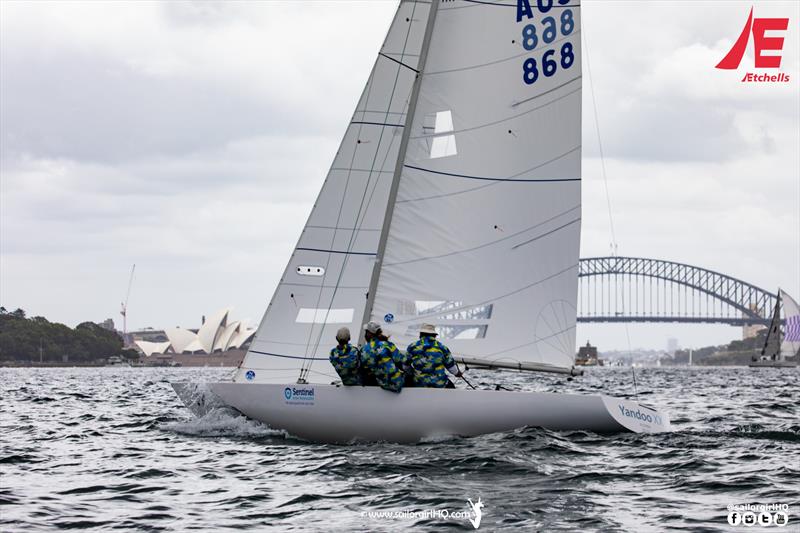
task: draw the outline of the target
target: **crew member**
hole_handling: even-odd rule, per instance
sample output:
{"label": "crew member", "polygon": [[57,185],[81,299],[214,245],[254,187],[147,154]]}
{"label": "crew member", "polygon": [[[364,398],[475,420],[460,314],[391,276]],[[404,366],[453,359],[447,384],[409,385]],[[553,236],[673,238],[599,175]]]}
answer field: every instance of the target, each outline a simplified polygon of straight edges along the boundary
{"label": "crew member", "polygon": [[447,346],[437,340],[437,333],[434,326],[430,324],[423,324],[420,330],[419,339],[408,346],[407,353],[415,372],[415,385],[422,387],[445,388],[456,388],[448,377],[445,370],[458,377],[462,376]]}
{"label": "crew member", "polygon": [[331,350],[329,358],[332,365],[341,379],[343,385],[348,386],[361,385],[362,381],[360,371],[360,353],[358,348],[350,344],[351,335],[348,327],[342,327],[337,331],[336,338],[338,345]]}
{"label": "crew member", "polygon": [[364,326],[365,332],[365,342],[361,349],[361,357],[362,379],[368,384],[372,377],[382,389],[400,393],[404,384],[404,373],[401,365],[399,369],[396,361],[402,361],[402,356],[396,346],[383,335],[380,325],[374,322],[370,322]]}

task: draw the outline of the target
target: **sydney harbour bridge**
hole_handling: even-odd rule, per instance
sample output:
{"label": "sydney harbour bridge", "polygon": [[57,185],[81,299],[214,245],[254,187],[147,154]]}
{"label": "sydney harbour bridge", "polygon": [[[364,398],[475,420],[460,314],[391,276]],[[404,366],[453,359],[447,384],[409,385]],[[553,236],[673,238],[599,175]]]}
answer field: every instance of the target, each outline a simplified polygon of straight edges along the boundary
{"label": "sydney harbour bridge", "polygon": [[581,259],[579,265],[578,322],[667,322],[728,324],[734,326],[769,324],[777,295],[746,282],[721,273],[681,263],[654,259],[627,257],[595,257]]}

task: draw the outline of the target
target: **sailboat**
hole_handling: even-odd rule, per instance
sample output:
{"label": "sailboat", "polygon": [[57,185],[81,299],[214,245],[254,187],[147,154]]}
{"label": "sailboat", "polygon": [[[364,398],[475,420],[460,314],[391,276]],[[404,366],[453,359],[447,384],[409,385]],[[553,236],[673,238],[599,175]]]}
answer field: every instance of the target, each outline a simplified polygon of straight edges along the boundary
{"label": "sailboat", "polygon": [[384,441],[407,442],[444,435],[471,436],[532,426],[561,430],[660,432],[671,430],[668,415],[637,401],[600,395],[490,390],[405,388],[398,394],[376,387],[342,386],[328,358],[338,328],[345,326],[358,333],[368,321],[377,321],[401,349],[417,338],[421,323],[435,324],[441,340],[468,366],[578,375],[574,362],[581,205],[581,83],[580,9],[578,0],[401,1],[322,188],[248,352],[230,381],[204,384],[173,383],[176,392],[196,414],[220,403],[297,437],[318,442]]}
{"label": "sailboat", "polygon": [[[770,325],[765,339],[765,343],[760,353],[760,357],[754,357],[749,367],[774,367],[778,368],[797,367],[800,360],[800,307],[794,299],[783,290],[779,290]],[[785,321],[785,331],[781,332],[781,307],[783,307]],[[790,356],[792,360],[787,359]]]}

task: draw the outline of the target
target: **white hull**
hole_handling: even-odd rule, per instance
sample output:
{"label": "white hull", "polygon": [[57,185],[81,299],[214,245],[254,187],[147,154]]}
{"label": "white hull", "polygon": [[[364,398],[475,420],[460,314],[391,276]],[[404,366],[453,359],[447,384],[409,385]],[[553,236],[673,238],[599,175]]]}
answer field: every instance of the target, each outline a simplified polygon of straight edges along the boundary
{"label": "white hull", "polygon": [[343,443],[358,441],[417,442],[422,439],[447,435],[470,436],[511,430],[527,426],[548,428],[554,430],[585,430],[603,433],[628,431],[652,433],[672,430],[667,415],[633,401],[598,395],[451,389],[409,388],[397,394],[374,387],[345,387],[329,385],[257,384],[220,382],[199,385],[188,383],[172,383],[176,393],[195,414],[201,414],[219,400],[250,418],[263,422],[272,428],[284,430],[290,435],[314,442]]}

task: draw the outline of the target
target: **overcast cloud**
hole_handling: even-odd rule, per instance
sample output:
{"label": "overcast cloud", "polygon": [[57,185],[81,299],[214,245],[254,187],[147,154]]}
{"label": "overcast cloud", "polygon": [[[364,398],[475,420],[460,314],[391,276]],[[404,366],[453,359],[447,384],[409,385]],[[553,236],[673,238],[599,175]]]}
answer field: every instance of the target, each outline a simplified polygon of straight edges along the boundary
{"label": "overcast cloud", "polygon": [[[3,1],[0,12],[0,304],[69,324],[112,317],[117,321],[131,263],[138,264],[129,308],[129,327],[197,327],[201,315],[231,304],[237,317],[259,321],[321,185],[394,12],[395,2],[170,2],[56,3]],[[800,91],[799,8],[796,2],[755,2],[756,16],[790,17],[781,70],[793,78],[786,84],[743,84],[738,81],[753,63],[751,44],[739,72],[713,69],[739,34],[752,2],[584,2],[582,9],[620,255],[668,258],[720,271],[774,291],[779,286],[800,297]],[[584,62],[584,216],[582,257],[609,254],[610,233],[587,70]],[[727,326],[630,326],[632,345],[663,347],[669,335],[693,346],[733,339],[739,332]],[[628,347],[621,327],[580,326],[579,342],[589,336],[604,349]]]}

